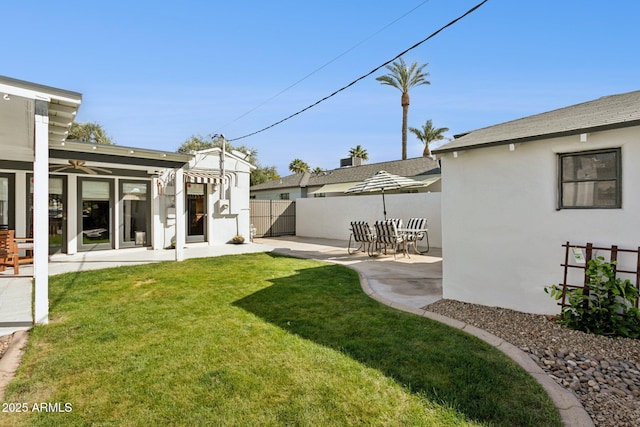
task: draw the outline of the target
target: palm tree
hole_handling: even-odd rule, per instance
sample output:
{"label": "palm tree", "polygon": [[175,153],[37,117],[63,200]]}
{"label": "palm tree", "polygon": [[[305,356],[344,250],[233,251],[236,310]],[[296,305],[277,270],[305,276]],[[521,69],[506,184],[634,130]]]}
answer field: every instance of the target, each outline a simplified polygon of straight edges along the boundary
{"label": "palm tree", "polygon": [[410,102],[409,93],[409,89],[415,86],[422,85],[427,85],[431,83],[425,78],[430,75],[421,71],[429,64],[426,63],[419,66],[415,61],[409,68],[401,57],[399,61],[395,61],[390,65],[385,66],[391,73],[375,78],[382,84],[389,85],[398,89],[402,92],[401,101],[401,105],[403,109],[402,128],[402,158],[404,161],[407,157],[407,137],[408,115],[408,110]]}
{"label": "palm tree", "polygon": [[367,150],[362,147],[361,145],[357,145],[357,146],[350,149],[349,154],[350,157],[357,157],[365,161],[369,160],[368,159],[368,155]]}
{"label": "palm tree", "polygon": [[300,159],[296,157],[289,165],[289,170],[294,173],[298,174],[299,173],[309,172],[310,168],[308,164]]}
{"label": "palm tree", "polygon": [[315,175],[319,175],[323,173],[325,171],[320,167],[315,167],[311,172]]}
{"label": "palm tree", "polygon": [[432,120],[428,119],[421,129],[410,127],[409,129],[425,146],[423,153],[423,157],[427,157],[431,154],[429,146],[430,142],[441,140],[445,138],[443,133],[449,131],[449,128],[444,127],[438,128],[433,128]]}

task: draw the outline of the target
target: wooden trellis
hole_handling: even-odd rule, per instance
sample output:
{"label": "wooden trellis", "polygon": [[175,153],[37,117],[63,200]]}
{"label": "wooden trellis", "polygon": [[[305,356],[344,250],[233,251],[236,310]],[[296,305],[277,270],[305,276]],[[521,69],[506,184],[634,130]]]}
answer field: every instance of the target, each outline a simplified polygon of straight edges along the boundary
{"label": "wooden trellis", "polygon": [[[587,268],[589,261],[594,257],[594,251],[607,251],[610,253],[609,262],[618,261],[618,255],[626,253],[635,254],[635,270],[620,269],[618,265],[612,266],[617,277],[618,273],[635,276],[635,286],[640,292],[640,247],[633,249],[625,249],[619,248],[616,244],[609,247],[595,247],[591,242],[583,246],[579,245],[572,245],[567,240],[566,244],[562,245],[565,249],[565,254],[564,263],[560,265],[564,267],[563,283],[559,284],[563,289],[561,302],[557,303],[563,307],[568,306],[566,302],[566,295],[567,289],[584,289],[584,294],[589,296],[589,279],[587,273]],[[569,269],[581,269],[585,271],[582,285],[572,284],[568,283]],[[585,250],[584,257],[584,263],[577,263],[571,253],[574,248]],[[638,300],[636,300],[635,307],[638,308]],[[569,261],[574,259],[574,264]]]}

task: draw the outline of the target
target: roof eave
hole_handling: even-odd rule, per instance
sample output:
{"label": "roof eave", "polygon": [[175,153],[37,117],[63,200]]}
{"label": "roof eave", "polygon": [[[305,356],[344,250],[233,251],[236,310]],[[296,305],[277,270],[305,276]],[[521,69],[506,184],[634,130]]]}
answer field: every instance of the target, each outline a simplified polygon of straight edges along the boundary
{"label": "roof eave", "polygon": [[[432,150],[432,153],[436,155],[470,150],[511,144],[516,143],[520,143],[577,135],[584,133],[590,133],[610,130],[636,126],[640,126],[640,120],[634,120],[623,122],[613,123],[605,125],[576,129],[538,135],[494,141],[484,143],[449,147],[445,146]],[[473,135],[472,131],[466,135]]]}

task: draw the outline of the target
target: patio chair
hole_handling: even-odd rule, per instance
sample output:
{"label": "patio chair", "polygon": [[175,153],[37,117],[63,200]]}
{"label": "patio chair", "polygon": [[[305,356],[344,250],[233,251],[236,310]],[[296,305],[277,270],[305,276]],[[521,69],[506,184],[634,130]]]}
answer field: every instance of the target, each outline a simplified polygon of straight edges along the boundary
{"label": "patio chair", "polygon": [[394,260],[396,257],[396,253],[402,245],[402,251],[405,256],[409,257],[406,248],[404,236],[399,230],[397,224],[402,223],[392,219],[387,219],[389,220],[378,221],[374,224],[376,235],[375,243],[370,246],[369,256],[374,256],[378,254],[383,250],[386,255],[387,251],[387,247],[390,246],[394,251]]}
{"label": "patio chair", "polygon": [[[407,251],[412,245],[416,254],[422,254],[428,252],[430,248],[428,235],[427,218],[410,218],[407,224],[406,228],[403,229],[405,235],[407,246]],[[427,251],[421,252],[418,248],[418,242],[426,238]]]}
{"label": "patio chair", "polygon": [[13,267],[14,274],[19,274],[19,257],[17,245],[14,236],[14,230],[0,230],[0,271],[5,271],[7,267]]}
{"label": "patio chair", "polygon": [[354,254],[359,251],[368,252],[370,246],[375,240],[375,235],[369,225],[366,221],[351,221],[351,232],[347,249],[349,254]]}

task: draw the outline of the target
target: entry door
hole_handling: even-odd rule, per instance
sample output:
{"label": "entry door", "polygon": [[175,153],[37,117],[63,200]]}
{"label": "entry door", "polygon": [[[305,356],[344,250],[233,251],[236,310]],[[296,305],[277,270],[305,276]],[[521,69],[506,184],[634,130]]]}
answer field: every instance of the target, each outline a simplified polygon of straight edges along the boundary
{"label": "entry door", "polygon": [[192,242],[205,241],[206,219],[207,221],[206,206],[206,184],[196,183],[187,183],[187,192],[186,190],[187,200],[186,204],[187,210],[187,241]]}

